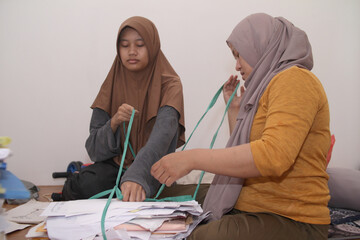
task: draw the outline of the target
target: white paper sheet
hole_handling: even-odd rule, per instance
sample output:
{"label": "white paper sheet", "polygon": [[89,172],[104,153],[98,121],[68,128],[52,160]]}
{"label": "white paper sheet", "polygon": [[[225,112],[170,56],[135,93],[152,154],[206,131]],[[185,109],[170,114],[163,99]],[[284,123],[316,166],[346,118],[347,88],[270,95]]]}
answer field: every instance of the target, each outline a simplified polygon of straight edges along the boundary
{"label": "white paper sheet", "polygon": [[36,232],[37,229],[45,223],[43,222],[42,222],[38,224],[29,229],[28,233],[24,236],[27,238],[43,238],[48,237],[47,233],[45,232]]}
{"label": "white paper sheet", "polygon": [[[106,215],[105,222],[105,227],[107,234],[120,234],[121,239],[132,238],[144,240],[148,240],[152,238],[151,232],[155,230],[168,218],[173,218],[177,216],[185,216],[187,212],[192,212],[195,216],[199,216],[203,212],[200,206],[196,201],[180,202],[123,202],[116,199],[112,200]],[[92,239],[96,235],[101,236],[101,221],[102,213],[106,203],[107,199],[92,199],[90,200],[81,200],[62,202],[56,202],[50,203],[48,207],[43,211],[42,216],[47,216],[46,225],[47,223],[48,236],[52,239],[60,239],[64,240],[71,239]],[[122,230],[118,232],[112,229],[117,225],[128,222],[133,219],[137,221],[138,224],[151,231],[128,231]],[[170,238],[175,235],[162,235],[153,237]]]}
{"label": "white paper sheet", "polygon": [[13,222],[7,220],[4,216],[0,215],[0,232],[5,232],[7,234],[17,230],[21,230],[26,228],[30,226],[31,225],[25,224],[20,224]]}
{"label": "white paper sheet", "polygon": [[5,215],[7,219],[7,220],[12,221],[18,223],[22,223],[37,224],[45,220],[45,216],[40,216],[44,209],[48,207],[49,203],[50,202],[44,202],[36,201],[35,199],[31,199],[30,201],[17,207],[7,211]]}

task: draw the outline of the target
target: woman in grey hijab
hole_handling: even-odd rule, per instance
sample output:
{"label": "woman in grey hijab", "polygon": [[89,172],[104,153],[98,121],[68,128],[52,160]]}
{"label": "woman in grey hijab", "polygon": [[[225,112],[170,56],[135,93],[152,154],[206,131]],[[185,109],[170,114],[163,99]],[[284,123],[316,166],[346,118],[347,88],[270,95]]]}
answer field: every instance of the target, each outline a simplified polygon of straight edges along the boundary
{"label": "woman in grey hijab", "polygon": [[[198,226],[189,238],[196,239],[327,239],[328,226],[330,218],[327,206],[329,200],[328,177],[326,170],[326,156],[330,146],[329,109],[327,98],[321,83],[311,71],[313,64],[312,51],[306,33],[281,16],[275,18],[263,13],[249,15],[237,25],[226,41],[236,60],[235,70],[239,71],[245,83],[240,92],[231,103],[228,114],[231,135],[226,147],[222,149],[195,149],[169,154],[152,166],[152,175],[162,183],[169,185],[192,170],[203,170],[216,174],[204,202],[204,211],[212,211],[207,224]],[[223,94],[226,103],[239,81],[236,76],[231,76],[224,85]]]}

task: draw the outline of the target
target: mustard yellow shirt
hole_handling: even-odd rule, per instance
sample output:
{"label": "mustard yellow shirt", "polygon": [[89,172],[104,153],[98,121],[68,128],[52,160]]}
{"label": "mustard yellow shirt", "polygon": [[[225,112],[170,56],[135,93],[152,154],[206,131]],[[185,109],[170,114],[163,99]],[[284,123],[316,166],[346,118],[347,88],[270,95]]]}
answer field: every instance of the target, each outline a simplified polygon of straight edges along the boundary
{"label": "mustard yellow shirt", "polygon": [[250,212],[271,212],[297,221],[315,224],[330,224],[329,212],[327,205],[330,198],[328,187],[328,176],[326,172],[326,155],[330,147],[329,109],[326,94],[319,80],[310,71],[296,67],[292,67],[276,75],[270,82],[259,102],[258,109],[253,122],[250,137],[250,144],[254,162],[263,177],[250,178],[246,180],[235,207],[237,209]]}

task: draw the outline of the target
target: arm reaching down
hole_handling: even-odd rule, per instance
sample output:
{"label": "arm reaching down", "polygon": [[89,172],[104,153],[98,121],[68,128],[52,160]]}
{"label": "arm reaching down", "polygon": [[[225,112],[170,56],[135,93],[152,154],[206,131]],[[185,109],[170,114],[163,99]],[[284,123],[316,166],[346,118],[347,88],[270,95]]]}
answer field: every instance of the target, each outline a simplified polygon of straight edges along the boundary
{"label": "arm reaching down", "polygon": [[132,182],[142,186],[145,192],[147,197],[153,196],[156,192],[160,185],[160,183],[150,174],[150,170],[153,164],[166,154],[175,151],[177,142],[178,132],[178,125],[179,114],[175,109],[169,106],[165,106],[160,108],[157,116],[156,121],[146,145],[139,151],[134,161],[121,179],[121,191],[124,187],[124,193],[131,199],[133,194],[137,196],[139,195],[136,184],[129,188],[125,189],[125,183]]}

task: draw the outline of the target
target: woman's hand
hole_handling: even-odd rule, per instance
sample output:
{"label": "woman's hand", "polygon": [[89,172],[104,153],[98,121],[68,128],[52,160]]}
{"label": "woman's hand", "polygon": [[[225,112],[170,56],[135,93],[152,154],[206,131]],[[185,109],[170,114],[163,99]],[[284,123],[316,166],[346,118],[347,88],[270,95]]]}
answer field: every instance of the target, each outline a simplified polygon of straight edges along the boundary
{"label": "woman's hand", "polygon": [[160,183],[165,184],[169,187],[177,180],[182,177],[188,174],[192,170],[191,161],[192,161],[191,156],[187,153],[190,151],[183,151],[169,154],[165,156],[153,165],[151,169],[151,173]]}
{"label": "woman's hand", "polygon": [[[239,76],[235,75],[231,75],[228,80],[224,85],[223,90],[223,94],[226,105],[227,104],[232,94],[236,88],[237,84],[241,81],[236,78]],[[241,100],[241,98],[245,90],[243,86],[241,86],[240,91],[240,96],[236,93],[230,105],[230,108],[237,109],[239,109]]]}
{"label": "woman's hand", "polygon": [[[230,134],[232,134],[234,128],[236,123],[236,117],[237,117],[240,106],[241,99],[245,90],[243,86],[241,86],[240,91],[240,96],[236,93],[229,107],[228,113],[228,117]],[[223,94],[226,105],[227,104],[232,94],[235,91],[237,84],[241,81],[237,80],[237,75],[233,76],[232,74],[224,85],[223,90]]]}
{"label": "woman's hand", "polygon": [[140,202],[145,200],[146,196],[145,192],[141,185],[138,184],[134,182],[127,181],[122,184],[120,188],[123,195],[123,201],[136,202]]}
{"label": "woman's hand", "polygon": [[200,170],[216,174],[241,178],[259,177],[261,175],[254,162],[251,150],[250,143],[248,143],[232,147],[220,149],[194,149],[177,152],[166,155],[153,165],[151,169],[151,173],[160,183],[164,183],[168,186],[171,186],[175,181],[189,173],[193,170]]}
{"label": "woman's hand", "polygon": [[[111,127],[114,133],[116,131],[118,127],[122,122],[126,122],[130,120],[132,114],[132,110],[135,108],[131,106],[125,103],[120,106],[115,114],[111,119]],[[138,110],[135,110],[135,115],[137,115],[138,114]]]}

